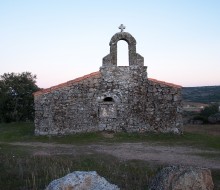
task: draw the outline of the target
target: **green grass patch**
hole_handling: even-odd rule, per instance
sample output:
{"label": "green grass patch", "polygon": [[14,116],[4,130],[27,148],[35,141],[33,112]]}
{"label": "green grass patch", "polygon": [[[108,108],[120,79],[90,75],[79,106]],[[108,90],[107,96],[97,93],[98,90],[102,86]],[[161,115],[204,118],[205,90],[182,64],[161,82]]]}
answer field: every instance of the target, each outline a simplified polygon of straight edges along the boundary
{"label": "green grass patch", "polygon": [[68,143],[83,143],[99,141],[104,139],[100,134],[96,133],[90,133],[78,134],[62,136],[35,136],[34,133],[34,125],[33,123],[19,122],[17,123],[0,123],[0,142],[33,142],[38,141],[43,142],[47,142]]}
{"label": "green grass patch", "polygon": [[34,124],[32,123],[21,122],[18,122],[14,123],[0,123],[0,141],[10,142],[14,141],[18,141],[20,140],[24,141],[24,140],[32,138],[34,133]]}
{"label": "green grass patch", "polygon": [[0,142],[17,142],[15,141],[24,142],[36,142],[34,141],[59,143],[70,144],[80,144],[97,143],[101,143],[105,142],[109,143],[132,142],[152,142],[160,144],[160,143],[174,146],[178,145],[189,146],[195,146],[201,148],[211,148],[215,149],[220,150],[220,136],[213,135],[204,133],[196,133],[195,131],[191,132],[186,132],[182,135],[166,134],[144,133],[143,134],[133,133],[109,133],[112,135],[111,138],[108,138],[100,132],[94,133],[86,133],[70,135],[62,136],[34,136],[34,123],[11,123],[9,124],[0,124]]}
{"label": "green grass patch", "polygon": [[220,137],[218,136],[214,136],[206,134],[189,133],[185,133],[182,138],[182,139],[176,141],[177,144],[181,144],[185,146],[195,146],[201,148],[210,148],[218,150],[220,150]]}
{"label": "green grass patch", "polygon": [[0,144],[0,154],[11,155],[13,157],[21,156],[25,156],[30,154],[30,151],[26,149],[21,146],[14,146],[7,144]]}
{"label": "green grass patch", "polygon": [[202,134],[192,133],[187,132],[182,135],[166,134],[157,134],[153,133],[139,134],[137,134],[119,133],[115,135],[116,137],[115,142],[122,142],[126,141],[131,142],[155,142],[159,144],[175,146],[179,145],[180,146],[192,146],[202,148],[210,148],[218,150],[220,150],[220,136],[214,136],[206,134]]}

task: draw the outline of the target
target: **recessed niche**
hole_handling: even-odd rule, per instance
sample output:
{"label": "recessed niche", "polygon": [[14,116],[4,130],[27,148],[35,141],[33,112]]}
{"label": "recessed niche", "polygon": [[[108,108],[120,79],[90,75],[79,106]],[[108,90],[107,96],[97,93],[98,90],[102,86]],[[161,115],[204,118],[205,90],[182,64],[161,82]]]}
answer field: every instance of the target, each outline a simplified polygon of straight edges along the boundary
{"label": "recessed niche", "polygon": [[106,102],[114,102],[113,98],[109,97],[106,97],[106,99],[105,97],[103,101]]}

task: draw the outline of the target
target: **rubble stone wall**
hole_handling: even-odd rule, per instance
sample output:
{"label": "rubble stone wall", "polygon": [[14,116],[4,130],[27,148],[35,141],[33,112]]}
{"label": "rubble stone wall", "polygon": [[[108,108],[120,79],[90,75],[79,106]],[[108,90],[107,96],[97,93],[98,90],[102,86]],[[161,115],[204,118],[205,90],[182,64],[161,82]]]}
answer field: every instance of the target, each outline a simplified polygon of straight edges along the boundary
{"label": "rubble stone wall", "polygon": [[[93,76],[83,79],[79,82],[73,83],[57,89],[51,89],[47,92],[35,94],[35,133],[38,135],[53,135],[86,132],[107,130],[110,131],[144,132],[148,131],[161,132],[172,132],[177,133],[181,132],[182,121],[181,112],[182,108],[181,103],[181,88],[179,88],[146,78],[145,66],[141,68],[123,67],[118,67],[102,67],[100,73],[97,73]],[[109,73],[111,69],[111,76]]]}
{"label": "rubble stone wall", "polygon": [[96,131],[98,123],[98,107],[94,103],[95,95],[99,87],[100,82],[100,78],[99,74],[88,78],[86,78],[81,81],[68,85],[57,89],[50,89],[49,92],[44,93],[40,94],[35,94],[35,133],[39,135],[49,135],[66,134],[82,132]]}

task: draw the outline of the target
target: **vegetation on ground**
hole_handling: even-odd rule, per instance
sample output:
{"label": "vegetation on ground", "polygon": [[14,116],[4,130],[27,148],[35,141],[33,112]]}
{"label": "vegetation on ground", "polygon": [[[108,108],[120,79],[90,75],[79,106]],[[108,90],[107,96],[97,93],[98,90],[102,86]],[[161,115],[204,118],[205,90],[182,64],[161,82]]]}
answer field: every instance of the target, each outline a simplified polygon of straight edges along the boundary
{"label": "vegetation on ground", "polygon": [[[34,136],[34,123],[21,123],[0,124],[0,187],[5,190],[13,189],[36,190],[44,189],[50,181],[61,177],[73,171],[97,171],[99,175],[103,176],[110,182],[116,184],[122,189],[148,189],[149,182],[152,178],[163,166],[159,165],[152,165],[145,161],[135,160],[124,161],[118,159],[113,156],[99,153],[68,155],[33,155],[29,148],[21,146],[11,145],[10,142],[43,142],[77,144],[75,145],[97,143],[140,142],[153,142],[171,146],[180,145],[193,147],[194,146],[206,149],[220,150],[220,125],[211,125],[189,126],[186,127],[186,133],[182,135],[160,134],[129,134],[125,133],[109,134],[111,136],[106,136],[101,133],[91,133],[71,135],[63,137],[50,137]],[[220,170],[212,170],[213,179],[215,184],[220,184]],[[206,157],[213,156],[205,153],[202,156]],[[216,154],[216,159],[220,154]]]}
{"label": "vegetation on ground", "polygon": [[[106,142],[110,143],[127,142],[154,142],[173,145],[173,146],[178,145],[202,147],[212,148],[220,151],[220,125],[208,125],[209,127],[205,125],[200,125],[197,128],[196,125],[189,127],[191,129],[196,128],[196,131],[191,130],[187,130],[181,135],[154,133],[145,133],[141,134],[135,133],[109,133],[112,134],[112,138],[107,138],[100,132],[78,134],[62,136],[34,136],[34,125],[32,122],[26,123],[28,122],[21,122],[19,123],[12,123],[6,124],[0,123],[0,142],[39,142],[37,141],[44,142],[54,143],[73,144],[100,143]],[[213,135],[208,133],[209,129],[211,131],[215,130],[218,135]],[[186,129],[188,129],[187,125]]]}
{"label": "vegetation on ground", "polygon": [[114,157],[109,155],[99,154],[85,155],[81,156],[59,155],[51,157],[49,156],[34,156],[28,155],[17,147],[2,145],[0,145],[1,150],[0,157],[0,187],[5,190],[18,189],[27,189],[36,190],[43,189],[53,180],[64,176],[74,171],[97,171],[98,174],[106,178],[110,182],[118,185],[122,189],[130,190],[139,189],[147,189],[148,184],[150,179],[154,176],[160,167],[161,166],[155,166],[149,165],[145,162],[141,161],[121,161]]}

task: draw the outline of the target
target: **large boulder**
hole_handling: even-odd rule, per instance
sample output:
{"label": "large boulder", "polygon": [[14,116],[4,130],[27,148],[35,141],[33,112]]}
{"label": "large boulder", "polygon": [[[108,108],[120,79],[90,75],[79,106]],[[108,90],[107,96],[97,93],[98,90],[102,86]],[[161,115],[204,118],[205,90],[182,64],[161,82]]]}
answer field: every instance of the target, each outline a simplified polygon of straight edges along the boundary
{"label": "large boulder", "polygon": [[74,172],[69,174],[61,178],[55,180],[50,183],[46,189],[47,190],[105,190],[119,190],[119,189],[116,185],[112,184],[111,184],[104,178],[100,176],[95,172],[97,171],[84,172],[86,171],[76,171]]}
{"label": "large boulder", "polygon": [[220,123],[220,113],[215,113],[217,114],[214,114],[208,117],[208,121],[211,123],[216,124],[216,123]]}
{"label": "large boulder", "polygon": [[155,176],[155,177],[151,182],[149,186],[149,190],[213,190],[214,186],[212,179],[211,172],[209,169],[186,166],[172,166],[164,168]]}

